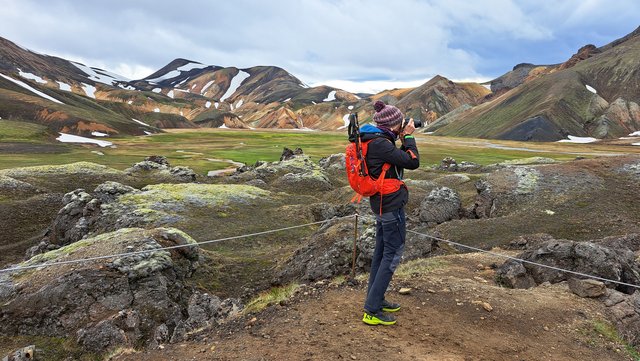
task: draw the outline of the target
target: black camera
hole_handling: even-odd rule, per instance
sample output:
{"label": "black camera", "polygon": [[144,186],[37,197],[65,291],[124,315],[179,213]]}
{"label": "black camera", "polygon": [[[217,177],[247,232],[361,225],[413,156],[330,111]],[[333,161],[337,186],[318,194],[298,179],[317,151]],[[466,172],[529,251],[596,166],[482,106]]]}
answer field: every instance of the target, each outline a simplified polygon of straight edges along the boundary
{"label": "black camera", "polygon": [[[423,124],[422,120],[418,119],[413,119],[414,125],[415,128],[419,128],[423,127],[424,124]],[[403,128],[410,122],[410,118],[405,118],[403,123],[402,128]]]}

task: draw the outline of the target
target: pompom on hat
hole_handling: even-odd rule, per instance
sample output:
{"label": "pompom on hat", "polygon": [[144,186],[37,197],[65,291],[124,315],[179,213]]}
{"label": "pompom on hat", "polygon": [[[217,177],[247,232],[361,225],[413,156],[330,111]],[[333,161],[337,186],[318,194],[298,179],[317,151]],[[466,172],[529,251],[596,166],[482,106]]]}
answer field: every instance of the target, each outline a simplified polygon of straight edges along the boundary
{"label": "pompom on hat", "polygon": [[401,111],[396,107],[391,105],[387,105],[379,100],[374,103],[374,108],[376,112],[373,116],[374,122],[379,126],[390,129],[397,125],[401,123],[404,117]]}

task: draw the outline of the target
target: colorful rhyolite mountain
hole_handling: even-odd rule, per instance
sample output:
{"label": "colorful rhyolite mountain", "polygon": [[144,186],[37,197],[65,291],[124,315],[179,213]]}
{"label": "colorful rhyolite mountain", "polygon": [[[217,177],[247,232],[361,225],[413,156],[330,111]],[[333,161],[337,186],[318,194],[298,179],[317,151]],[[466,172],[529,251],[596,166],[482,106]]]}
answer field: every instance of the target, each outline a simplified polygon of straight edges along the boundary
{"label": "colorful rhyolite mountain", "polygon": [[373,111],[372,102],[378,99],[397,106],[408,116],[421,119],[429,125],[425,130],[440,135],[448,135],[521,140],[552,141],[563,139],[569,135],[602,138],[623,136],[640,130],[640,29],[601,48],[588,44],[563,64],[547,65],[520,64],[504,75],[486,84],[453,82],[439,75],[417,88],[387,90],[377,94],[359,95],[327,86],[310,87],[283,69],[271,66],[259,66],[242,69],[203,64],[185,59],[176,59],[144,79],[131,80],[107,71],[56,57],[38,54],[0,37],[0,119],[43,124],[53,138],[58,132],[87,136],[97,133],[113,136],[124,134],[140,135],[158,132],[165,128],[195,128],[202,127],[334,130],[344,129],[350,112],[357,112],[362,122],[370,119]]}

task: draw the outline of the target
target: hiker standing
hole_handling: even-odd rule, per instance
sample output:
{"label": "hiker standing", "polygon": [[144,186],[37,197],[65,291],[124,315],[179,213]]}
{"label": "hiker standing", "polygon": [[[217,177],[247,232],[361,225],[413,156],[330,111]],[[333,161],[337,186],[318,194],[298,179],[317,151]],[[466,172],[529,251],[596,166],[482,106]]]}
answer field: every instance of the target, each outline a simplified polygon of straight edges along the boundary
{"label": "hiker standing", "polygon": [[[413,134],[415,127],[412,119],[405,125],[403,113],[395,107],[376,100],[374,107],[376,113],[372,116],[376,126],[368,124],[359,129],[362,142],[370,141],[365,159],[370,176],[375,179],[384,173],[384,183],[381,192],[370,197],[371,208],[376,216],[376,244],[371,267],[364,310],[363,322],[372,325],[388,325],[395,324],[395,318],[384,312],[395,312],[400,310],[400,305],[385,300],[385,293],[393,275],[401,259],[404,248],[406,233],[405,213],[404,208],[408,201],[408,189],[402,180],[404,168],[416,170],[419,166],[419,154]],[[400,148],[395,147],[398,138],[402,141]]]}

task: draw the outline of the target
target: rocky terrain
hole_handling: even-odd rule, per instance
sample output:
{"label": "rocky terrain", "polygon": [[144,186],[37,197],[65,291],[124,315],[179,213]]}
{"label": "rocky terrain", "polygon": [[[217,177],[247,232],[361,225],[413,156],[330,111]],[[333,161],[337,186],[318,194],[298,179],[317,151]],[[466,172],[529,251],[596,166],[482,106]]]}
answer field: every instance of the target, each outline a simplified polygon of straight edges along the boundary
{"label": "rocky terrain", "polygon": [[[407,249],[393,289],[410,288],[409,295],[398,295],[404,306],[398,327],[383,330],[364,327],[359,321],[364,284],[374,248],[374,222],[367,204],[349,204],[352,194],[343,176],[344,155],[335,154],[314,162],[300,149],[285,149],[279,161],[244,165],[231,174],[205,177],[185,167],[173,167],[164,157],[152,156],[122,171],[90,163],[0,170],[0,194],[3,224],[8,231],[2,240],[3,266],[17,265],[32,268],[0,275],[0,349],[3,354],[33,352],[42,359],[93,359],[111,354],[116,359],[181,359],[204,356],[214,359],[232,359],[241,353],[247,359],[276,359],[285,353],[296,359],[374,357],[375,349],[364,345],[366,339],[397,339],[397,360],[435,354],[441,359],[462,360],[472,352],[482,359],[505,360],[542,354],[549,359],[574,359],[578,354],[604,360],[628,360],[635,351],[640,317],[635,286],[639,284],[640,200],[635,188],[640,174],[640,158],[633,156],[581,159],[560,163],[548,158],[520,159],[486,166],[446,158],[436,167],[424,167],[407,175],[410,190]],[[608,279],[603,282],[474,252],[442,239]],[[352,271],[355,211],[359,213],[354,280],[345,281]],[[269,230],[323,221],[317,225],[262,234]],[[79,263],[68,262],[110,254],[114,257]],[[258,306],[263,298],[281,293],[285,296]],[[37,267],[49,262],[66,262],[60,266]],[[261,233],[239,239],[233,236]]]}

